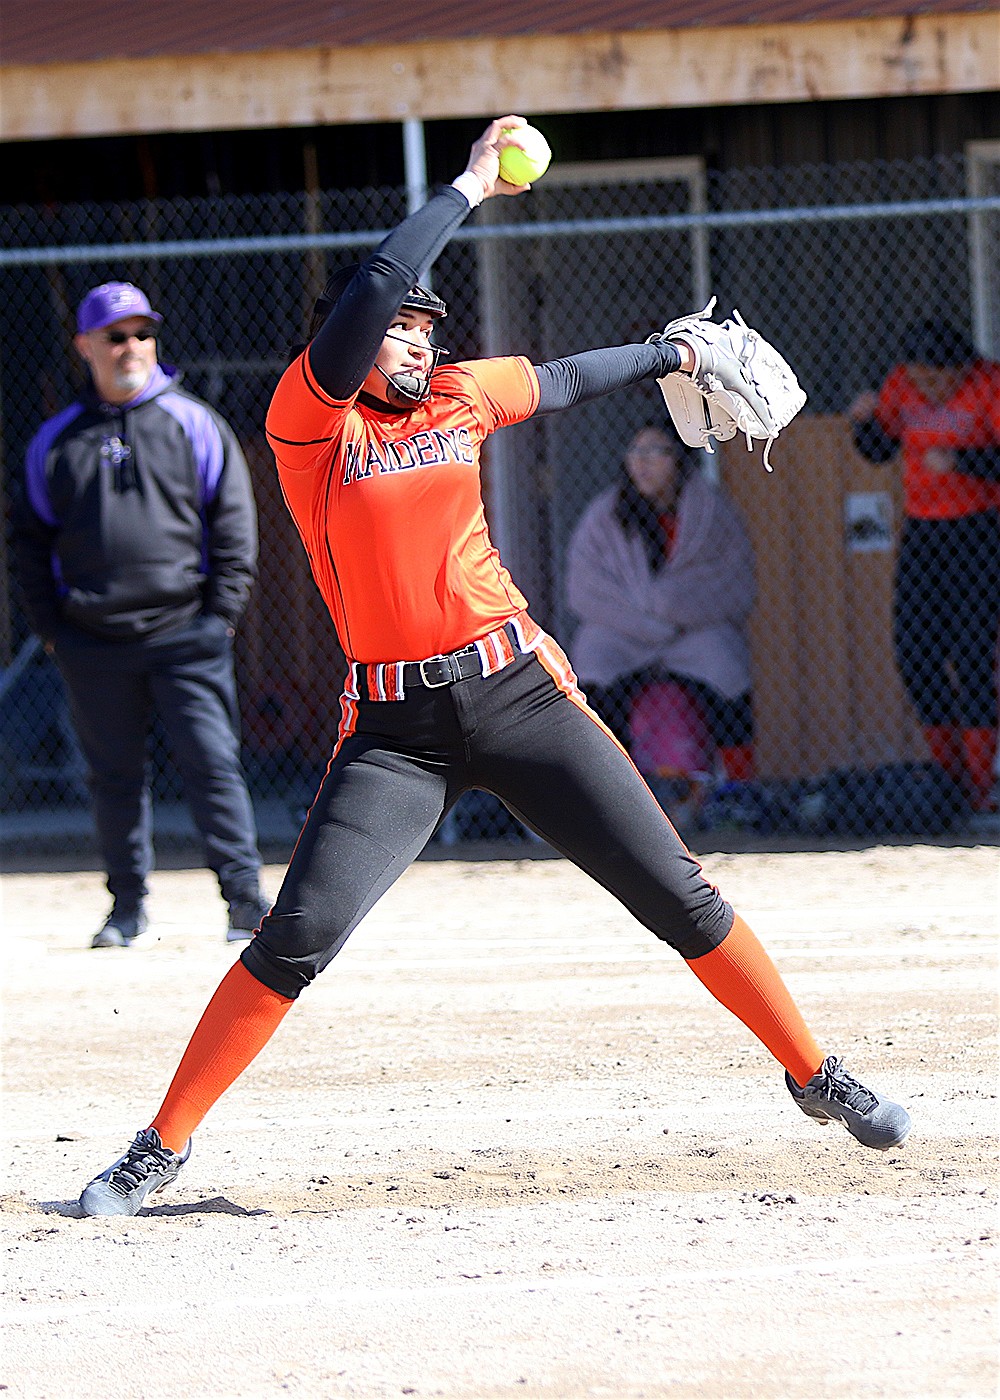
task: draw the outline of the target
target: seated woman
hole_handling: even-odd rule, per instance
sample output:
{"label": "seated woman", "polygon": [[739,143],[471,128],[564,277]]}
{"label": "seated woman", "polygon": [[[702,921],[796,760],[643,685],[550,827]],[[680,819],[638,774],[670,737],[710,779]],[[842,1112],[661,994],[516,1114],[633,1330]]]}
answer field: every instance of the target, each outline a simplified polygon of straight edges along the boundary
{"label": "seated woman", "polygon": [[581,621],[570,656],[590,704],[629,750],[635,738],[628,725],[634,701],[658,684],[672,682],[681,687],[702,713],[728,779],[745,780],[755,776],[747,619],[755,598],[753,551],[740,513],[722,489],[706,480],[698,465],[701,457],[664,428],[650,424],[640,429],[628,446],[619,480],[590,503],[572,535],[567,558],[567,603]]}

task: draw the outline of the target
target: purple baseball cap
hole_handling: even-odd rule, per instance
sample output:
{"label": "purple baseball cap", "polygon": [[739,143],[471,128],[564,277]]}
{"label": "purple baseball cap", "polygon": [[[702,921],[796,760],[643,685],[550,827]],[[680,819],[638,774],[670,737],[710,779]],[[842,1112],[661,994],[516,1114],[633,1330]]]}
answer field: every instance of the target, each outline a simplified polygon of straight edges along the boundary
{"label": "purple baseball cap", "polygon": [[77,313],[77,328],[79,333],[86,333],[103,328],[119,320],[135,316],[141,316],[158,323],[164,318],[152,309],[146,295],[137,287],[127,282],[109,282],[91,289],[80,303]]}

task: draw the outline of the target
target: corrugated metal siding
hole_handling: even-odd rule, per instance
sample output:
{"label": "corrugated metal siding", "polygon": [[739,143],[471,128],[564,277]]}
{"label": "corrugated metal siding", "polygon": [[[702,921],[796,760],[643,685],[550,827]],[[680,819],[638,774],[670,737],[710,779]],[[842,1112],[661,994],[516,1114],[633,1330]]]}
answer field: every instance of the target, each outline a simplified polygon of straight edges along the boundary
{"label": "corrugated metal siding", "polygon": [[415,7],[299,0],[259,7],[250,18],[245,2],[221,0],[207,7],[203,0],[149,0],[141,6],[119,0],[44,0],[4,0],[0,15],[0,62],[11,65],[260,50],[507,37],[519,34],[563,35],[698,26],[759,25],[995,10],[995,4],[970,0],[938,0],[924,4],[905,0],[763,0],[751,8],[742,0],[621,0],[612,9],[605,0],[580,0],[569,6],[562,0],[511,0],[502,7],[461,0],[424,0]]}

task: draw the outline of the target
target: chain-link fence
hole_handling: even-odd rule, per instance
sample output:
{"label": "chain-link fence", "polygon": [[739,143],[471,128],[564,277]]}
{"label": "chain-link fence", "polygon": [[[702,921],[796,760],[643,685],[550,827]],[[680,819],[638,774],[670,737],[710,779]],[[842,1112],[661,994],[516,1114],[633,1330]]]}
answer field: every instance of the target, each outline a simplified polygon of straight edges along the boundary
{"label": "chain-link fence", "polygon": [[[496,434],[484,455],[484,487],[493,535],[540,623],[561,639],[594,701],[685,831],[937,832],[979,821],[994,797],[1000,546],[1000,375],[979,358],[1000,356],[1000,142],[978,144],[963,157],[713,173],[698,158],[554,167],[526,199],[491,201],[454,237],[432,276],[451,307],[445,339],[455,358],[521,352],[536,361],[638,338],[718,296],[717,316],[735,307],[789,358],[810,398],[772,452],[773,476],[735,440],[712,457],[686,455],[661,439],[666,413],[655,386],[644,386]],[[335,740],[344,664],[282,501],[261,427],[273,388],[329,269],[366,254],[407,211],[397,188],[345,192],[0,209],[3,446],[8,479],[17,479],[31,434],[78,393],[80,370],[71,346],[76,305],[91,286],[110,279],[134,280],[165,315],[160,355],[233,424],[250,462],[262,526],[260,577],[238,644],[246,767],[265,837],[290,844]],[[7,837],[88,846],[86,778],[55,667],[30,636],[12,577],[8,545],[0,627],[0,786]],[[438,843],[529,838],[491,796],[469,794],[441,827]],[[158,727],[150,743],[158,829],[166,834],[182,794]]]}

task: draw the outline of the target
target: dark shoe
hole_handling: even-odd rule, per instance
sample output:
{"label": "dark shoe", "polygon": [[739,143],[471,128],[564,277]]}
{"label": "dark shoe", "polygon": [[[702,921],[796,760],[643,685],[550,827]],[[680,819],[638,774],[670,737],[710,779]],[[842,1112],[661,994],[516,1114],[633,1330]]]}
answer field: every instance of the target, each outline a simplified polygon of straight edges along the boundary
{"label": "dark shoe", "polygon": [[92,939],[91,948],[127,947],[148,928],[148,919],[142,907],[130,911],[122,910],[116,906],[109,915],[105,923]]}
{"label": "dark shoe", "polygon": [[190,1138],[182,1154],[175,1153],[164,1147],[157,1131],[153,1127],[139,1132],[127,1152],[110,1167],[86,1186],[78,1202],[87,1216],[134,1216],[139,1212],[148,1196],[162,1189],[174,1181],[192,1151]]}
{"label": "dark shoe", "polygon": [[786,1071],[786,1084],[793,1098],[806,1115],[822,1123],[832,1120],[841,1121],[855,1138],[865,1146],[884,1151],[900,1146],[908,1136],[911,1126],[910,1116],[903,1107],[880,1097],[862,1085],[845,1071],[839,1058],[827,1056],[818,1072],[801,1089]]}
{"label": "dark shoe", "polygon": [[232,942],[251,939],[259,929],[263,918],[269,913],[271,906],[268,900],[261,894],[247,901],[233,901],[229,907],[229,924],[226,936],[228,942]]}

